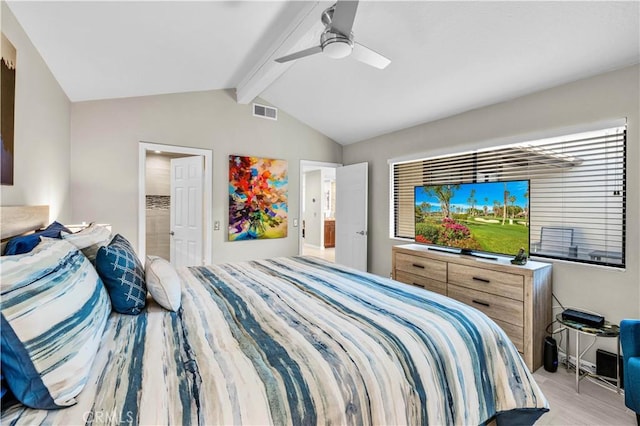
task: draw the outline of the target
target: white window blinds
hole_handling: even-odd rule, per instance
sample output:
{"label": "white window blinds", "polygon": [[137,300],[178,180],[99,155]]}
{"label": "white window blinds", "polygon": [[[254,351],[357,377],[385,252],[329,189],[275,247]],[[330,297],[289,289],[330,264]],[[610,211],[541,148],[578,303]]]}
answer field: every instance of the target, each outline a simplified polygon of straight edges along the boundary
{"label": "white window blinds", "polygon": [[530,179],[530,227],[531,255],[619,267],[625,267],[626,145],[626,128],[622,126],[561,137],[527,142],[461,154],[403,162],[392,163],[393,236],[414,239],[414,187],[418,185],[517,180]]}

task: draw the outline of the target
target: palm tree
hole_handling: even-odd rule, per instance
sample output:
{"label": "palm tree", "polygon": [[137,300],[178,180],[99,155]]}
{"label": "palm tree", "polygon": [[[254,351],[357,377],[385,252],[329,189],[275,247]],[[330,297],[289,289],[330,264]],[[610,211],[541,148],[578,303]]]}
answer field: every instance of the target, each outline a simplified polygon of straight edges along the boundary
{"label": "palm tree", "polygon": [[494,207],[493,211],[494,217],[497,217],[498,211],[499,213],[500,206],[500,202],[496,200],[494,200],[493,203],[493,207]]}
{"label": "palm tree", "polygon": [[506,221],[507,211],[507,204],[509,195],[509,191],[507,189],[507,184],[505,181],[504,186],[504,197],[503,210],[503,214],[502,225],[504,225]]}
{"label": "palm tree", "polygon": [[417,222],[422,222],[428,214],[431,208],[432,207],[430,203],[426,202],[422,202],[420,205],[415,207],[415,217]]}
{"label": "palm tree", "polygon": [[[529,207],[525,207],[524,211],[525,215],[525,225],[528,226],[528,208]],[[529,195],[528,191],[523,194],[523,195],[526,201],[528,199]],[[528,202],[525,204],[528,206]]]}
{"label": "palm tree", "polygon": [[484,200],[485,203],[483,207],[485,217],[486,216],[488,215],[488,204],[489,198],[487,197],[485,197]]}
{"label": "palm tree", "polygon": [[515,214],[515,202],[517,198],[515,196],[511,195],[510,197],[509,195],[509,201],[512,205],[512,209],[511,214],[512,219],[514,218]]}
{"label": "palm tree", "polygon": [[471,189],[469,198],[468,198],[467,202],[468,202],[470,206],[469,211],[470,215],[474,216],[475,207],[475,203],[478,201],[475,198],[476,189]]}
{"label": "palm tree", "polygon": [[460,185],[437,185],[435,186],[425,186],[424,189],[426,193],[432,196],[436,196],[440,202],[442,213],[445,218],[451,218],[450,203],[455,193],[454,190],[459,189]]}

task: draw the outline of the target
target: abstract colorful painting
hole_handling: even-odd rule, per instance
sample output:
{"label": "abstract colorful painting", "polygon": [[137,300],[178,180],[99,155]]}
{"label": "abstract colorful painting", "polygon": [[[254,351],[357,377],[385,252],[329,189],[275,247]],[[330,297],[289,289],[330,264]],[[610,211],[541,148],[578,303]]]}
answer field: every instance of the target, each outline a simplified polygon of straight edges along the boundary
{"label": "abstract colorful painting", "polygon": [[244,156],[230,155],[229,163],[229,241],[282,238],[287,237],[287,188],[288,184],[287,167],[287,161],[281,160]]}
{"label": "abstract colorful painting", "polygon": [[14,169],[14,118],[15,96],[16,66],[16,49],[6,37],[2,33],[1,40],[0,81],[0,93],[1,91],[0,102],[0,140],[1,144],[0,157],[0,184],[5,185],[13,185]]}

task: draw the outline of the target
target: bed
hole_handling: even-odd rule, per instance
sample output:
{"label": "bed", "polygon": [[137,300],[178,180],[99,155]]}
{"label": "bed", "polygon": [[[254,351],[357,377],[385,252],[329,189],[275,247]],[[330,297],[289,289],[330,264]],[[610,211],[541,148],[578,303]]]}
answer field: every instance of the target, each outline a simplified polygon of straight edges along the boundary
{"label": "bed", "polygon": [[496,324],[479,311],[446,297],[371,274],[363,273],[312,257],[289,257],[177,269],[182,285],[182,307],[176,312],[166,311],[151,300],[140,315],[110,314],[88,380],[73,406],[56,410],[35,410],[16,403],[3,405],[1,424],[293,424],[484,424],[493,420],[499,424],[533,424],[548,408],[548,404],[513,344]]}

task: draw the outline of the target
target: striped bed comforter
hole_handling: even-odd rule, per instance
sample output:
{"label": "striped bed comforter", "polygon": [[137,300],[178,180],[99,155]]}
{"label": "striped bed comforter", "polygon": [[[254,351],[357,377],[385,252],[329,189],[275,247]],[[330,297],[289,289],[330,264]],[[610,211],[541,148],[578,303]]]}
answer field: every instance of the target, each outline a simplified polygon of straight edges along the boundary
{"label": "striped bed comforter", "polygon": [[183,282],[182,309],[176,313],[166,311],[151,302],[146,311],[137,316],[111,314],[90,378],[74,407],[52,411],[27,409],[19,405],[2,408],[2,424],[203,424],[299,425],[330,424],[480,425],[495,416],[499,424],[531,424],[549,408],[546,400],[516,350],[501,329],[481,312],[444,296],[308,257],[294,257],[179,269]]}

